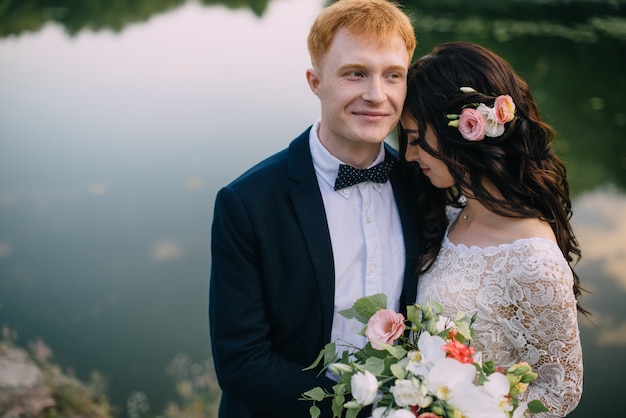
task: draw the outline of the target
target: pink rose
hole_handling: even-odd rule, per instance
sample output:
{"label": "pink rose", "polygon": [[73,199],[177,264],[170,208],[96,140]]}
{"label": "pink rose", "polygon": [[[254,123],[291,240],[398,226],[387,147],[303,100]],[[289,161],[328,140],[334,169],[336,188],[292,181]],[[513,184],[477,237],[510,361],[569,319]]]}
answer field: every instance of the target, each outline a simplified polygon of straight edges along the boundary
{"label": "pink rose", "polygon": [[378,344],[380,343],[393,344],[403,333],[405,331],[404,316],[401,314],[388,309],[381,309],[374,314],[368,321],[366,331],[366,336],[374,349],[379,350],[383,350],[383,347]]}
{"label": "pink rose", "polygon": [[494,105],[496,116],[499,123],[503,124],[512,120],[513,120],[515,111],[516,108],[512,98],[508,95],[501,95],[496,98]]}
{"label": "pink rose", "polygon": [[480,113],[476,109],[470,108],[466,108],[462,110],[459,119],[459,124],[458,128],[462,136],[469,141],[479,141],[485,138],[485,121]]}

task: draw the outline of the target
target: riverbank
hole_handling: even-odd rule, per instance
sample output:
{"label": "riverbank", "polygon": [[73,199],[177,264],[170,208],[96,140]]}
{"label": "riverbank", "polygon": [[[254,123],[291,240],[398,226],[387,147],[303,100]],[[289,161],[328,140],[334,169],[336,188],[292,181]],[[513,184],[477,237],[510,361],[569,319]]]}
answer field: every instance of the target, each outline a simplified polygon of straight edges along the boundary
{"label": "riverbank", "polygon": [[[108,384],[100,372],[92,372],[88,381],[82,381],[73,376],[71,370],[63,370],[52,361],[53,353],[42,340],[30,341],[25,348],[17,344],[17,333],[5,326],[0,341],[0,418],[122,418],[121,407],[111,404],[108,395]],[[220,392],[212,372],[197,373],[200,365],[192,364],[186,356],[178,355],[167,368],[175,388],[175,397],[167,402],[165,410],[159,413],[150,410],[149,399],[142,393],[133,393],[127,401],[126,414],[127,418],[216,418]]]}

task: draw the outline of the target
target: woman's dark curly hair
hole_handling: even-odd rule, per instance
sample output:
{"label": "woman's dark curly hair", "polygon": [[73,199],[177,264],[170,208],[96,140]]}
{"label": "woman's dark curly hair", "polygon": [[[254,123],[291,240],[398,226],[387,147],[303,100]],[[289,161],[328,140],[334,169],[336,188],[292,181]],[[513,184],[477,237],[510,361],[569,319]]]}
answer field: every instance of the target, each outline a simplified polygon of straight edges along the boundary
{"label": "woman's dark curly hair", "polygon": [[[457,185],[450,189],[436,189],[418,169],[412,170],[413,180],[420,191],[418,198],[418,217],[423,251],[418,273],[428,270],[438,254],[448,222],[445,213],[445,205],[462,206],[461,193],[478,200],[493,212],[503,216],[523,218],[538,218],[549,223],[553,230],[559,247],[572,269],[574,280],[573,292],[578,299],[581,293],[580,280],[571,266],[580,259],[581,251],[570,223],[572,211],[565,165],[554,153],[550,145],[555,135],[551,126],[542,121],[537,107],[526,82],[519,77],[505,60],[482,46],[464,42],[453,42],[436,46],[432,53],[417,60],[409,69],[407,97],[404,110],[414,118],[418,127],[418,144],[427,152],[445,163]],[[510,95],[516,105],[515,118],[507,124],[503,135],[494,138],[488,137],[481,141],[469,141],[464,139],[457,128],[448,126],[448,114],[460,114],[463,108],[481,103],[492,106],[498,95]],[[425,129],[433,129],[438,139],[438,149],[430,148],[425,140]],[[407,135],[400,126],[399,137],[401,159],[406,163]],[[495,197],[484,185],[495,186],[500,195]],[[459,87],[472,87],[476,92],[464,94]],[[578,306],[579,311],[587,313],[582,307]]]}

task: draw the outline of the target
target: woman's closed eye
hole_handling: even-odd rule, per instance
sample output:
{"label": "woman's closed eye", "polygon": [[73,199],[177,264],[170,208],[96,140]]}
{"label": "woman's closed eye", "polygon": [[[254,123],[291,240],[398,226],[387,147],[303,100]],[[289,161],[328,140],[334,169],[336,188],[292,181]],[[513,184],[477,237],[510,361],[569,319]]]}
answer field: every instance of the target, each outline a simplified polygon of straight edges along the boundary
{"label": "woman's closed eye", "polygon": [[423,139],[419,136],[413,139],[409,138],[409,145],[414,146],[415,146],[419,145],[423,143]]}

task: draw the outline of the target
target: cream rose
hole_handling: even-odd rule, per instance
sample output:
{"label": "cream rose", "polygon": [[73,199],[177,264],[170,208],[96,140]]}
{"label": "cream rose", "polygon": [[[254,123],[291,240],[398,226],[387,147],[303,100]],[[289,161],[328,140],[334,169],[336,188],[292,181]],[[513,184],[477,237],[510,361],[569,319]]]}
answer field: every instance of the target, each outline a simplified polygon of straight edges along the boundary
{"label": "cream rose", "polygon": [[484,135],[491,137],[498,137],[504,133],[504,125],[500,124],[497,119],[495,110],[481,103],[476,109],[482,117],[484,121]]}

